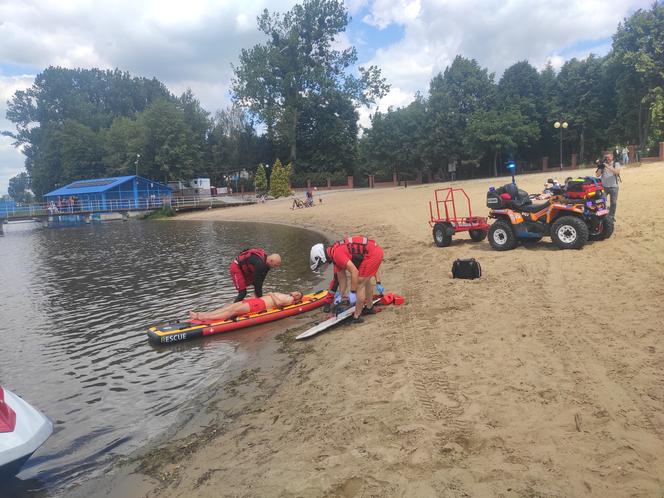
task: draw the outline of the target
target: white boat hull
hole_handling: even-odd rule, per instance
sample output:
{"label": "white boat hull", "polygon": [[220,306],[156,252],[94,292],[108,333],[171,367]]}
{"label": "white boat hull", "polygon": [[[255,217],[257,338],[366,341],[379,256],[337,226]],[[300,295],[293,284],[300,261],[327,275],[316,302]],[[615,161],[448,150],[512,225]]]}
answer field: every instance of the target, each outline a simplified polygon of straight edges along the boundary
{"label": "white boat hull", "polygon": [[53,431],[53,424],[48,418],[25,401],[20,397],[3,387],[4,397],[4,402],[16,414],[15,425],[10,432],[0,432],[0,476],[12,476],[17,474],[27,459],[49,438]]}

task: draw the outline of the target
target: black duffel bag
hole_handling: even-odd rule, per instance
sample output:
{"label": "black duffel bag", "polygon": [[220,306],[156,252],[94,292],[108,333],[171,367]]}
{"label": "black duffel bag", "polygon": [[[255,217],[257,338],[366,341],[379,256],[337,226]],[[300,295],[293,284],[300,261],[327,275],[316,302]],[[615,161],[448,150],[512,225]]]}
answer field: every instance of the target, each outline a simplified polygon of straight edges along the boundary
{"label": "black duffel bag", "polygon": [[472,279],[479,278],[481,275],[481,267],[479,263],[473,258],[468,259],[458,259],[454,261],[452,268],[452,272],[453,278]]}

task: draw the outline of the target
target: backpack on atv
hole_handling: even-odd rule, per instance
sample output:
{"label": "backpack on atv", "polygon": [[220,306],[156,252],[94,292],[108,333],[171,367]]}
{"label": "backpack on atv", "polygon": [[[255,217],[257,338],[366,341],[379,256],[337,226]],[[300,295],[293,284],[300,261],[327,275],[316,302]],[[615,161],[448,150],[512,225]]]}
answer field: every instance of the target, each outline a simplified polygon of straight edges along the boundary
{"label": "backpack on atv", "polygon": [[592,177],[585,177],[571,180],[566,184],[565,197],[572,199],[585,199],[596,196],[603,196],[603,186],[600,179]]}
{"label": "backpack on atv", "polygon": [[493,209],[518,208],[532,204],[532,200],[529,198],[529,194],[525,191],[519,188],[512,182],[501,187],[495,188],[491,188],[487,193],[487,207]]}

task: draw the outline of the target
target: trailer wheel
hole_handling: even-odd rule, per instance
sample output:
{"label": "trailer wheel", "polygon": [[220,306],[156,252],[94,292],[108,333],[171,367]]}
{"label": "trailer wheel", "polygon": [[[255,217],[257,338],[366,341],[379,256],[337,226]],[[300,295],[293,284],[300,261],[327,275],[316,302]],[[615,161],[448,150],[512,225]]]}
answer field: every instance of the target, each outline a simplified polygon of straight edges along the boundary
{"label": "trailer wheel", "polygon": [[452,240],[452,236],[448,234],[448,228],[445,223],[439,222],[434,225],[433,230],[433,239],[436,246],[441,247],[446,247],[450,245]]}
{"label": "trailer wheel", "polygon": [[483,240],[487,237],[488,230],[478,229],[471,229],[473,230],[469,230],[469,234],[472,241],[477,242],[479,242]]}

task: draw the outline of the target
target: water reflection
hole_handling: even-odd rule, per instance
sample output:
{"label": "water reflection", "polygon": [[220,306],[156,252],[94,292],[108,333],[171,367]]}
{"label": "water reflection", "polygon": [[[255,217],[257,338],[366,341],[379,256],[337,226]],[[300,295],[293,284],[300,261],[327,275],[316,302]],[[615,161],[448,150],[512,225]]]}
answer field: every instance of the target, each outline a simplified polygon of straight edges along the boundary
{"label": "water reflection", "polygon": [[271,272],[266,281],[266,290],[311,290],[321,283],[308,271],[308,247],[320,237],[291,227],[257,224],[170,222],[118,222],[64,229],[38,230],[9,226],[0,242],[0,285],[2,356],[0,363],[0,382],[24,397],[55,420],[55,433],[23,470],[17,495],[36,496],[31,490],[45,488],[52,490],[76,482],[105,467],[114,455],[125,454],[160,432],[174,420],[175,412],[198,390],[214,383],[230,369],[248,362],[253,350],[262,346],[260,338],[271,334],[270,326],[214,337],[170,347],[154,347],[146,340],[145,329],[152,324],[183,317],[188,309],[215,307],[234,298],[235,292],[228,279],[228,265],[240,250],[255,244],[283,254],[282,270]]}

